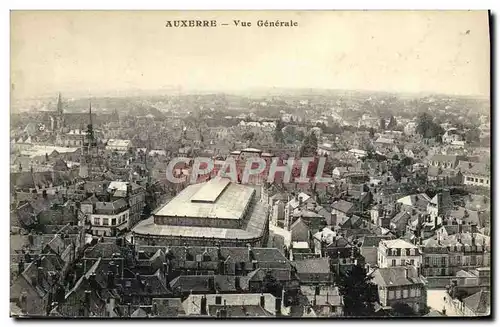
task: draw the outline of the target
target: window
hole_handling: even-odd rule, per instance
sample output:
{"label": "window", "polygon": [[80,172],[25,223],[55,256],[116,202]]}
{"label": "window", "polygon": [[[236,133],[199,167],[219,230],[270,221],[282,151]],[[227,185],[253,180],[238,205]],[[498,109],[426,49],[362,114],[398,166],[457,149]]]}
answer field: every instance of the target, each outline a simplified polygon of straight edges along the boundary
{"label": "window", "polygon": [[410,264],[413,265],[414,265],[414,259],[410,259]]}
{"label": "window", "polygon": [[444,268],[441,269],[441,274],[442,276],[446,276],[446,269]]}
{"label": "window", "polygon": [[429,266],[429,257],[425,257],[425,265],[428,266]]}
{"label": "window", "polygon": [[475,182],[478,182],[478,178],[475,178]]}
{"label": "window", "polygon": [[410,297],[415,297],[416,295],[416,290],[413,288],[411,288],[410,291]]}
{"label": "window", "polygon": [[109,219],[107,218],[103,218],[103,225],[109,225]]}
{"label": "window", "polygon": [[390,299],[394,299],[395,295],[395,292],[393,291],[389,291],[388,294],[388,298]]}
{"label": "window", "polygon": [[403,298],[408,298],[408,291],[409,290],[405,289],[403,291]]}
{"label": "window", "polygon": [[489,180],[486,180],[486,184],[489,184]]}
{"label": "window", "polygon": [[421,294],[420,293],[420,288],[417,288],[416,291],[416,295],[418,298]]}
{"label": "window", "polygon": [[111,221],[111,225],[114,226],[116,225],[116,218],[113,218]]}
{"label": "window", "polygon": [[94,225],[100,225],[100,218],[94,218]]}
{"label": "window", "polygon": [[396,266],[396,261],[397,260],[393,259],[391,264],[392,266]]}
{"label": "window", "polygon": [[400,299],[401,297],[401,290],[396,290],[396,299]]}
{"label": "window", "polygon": [[446,266],[446,258],[445,257],[441,257],[441,266]]}

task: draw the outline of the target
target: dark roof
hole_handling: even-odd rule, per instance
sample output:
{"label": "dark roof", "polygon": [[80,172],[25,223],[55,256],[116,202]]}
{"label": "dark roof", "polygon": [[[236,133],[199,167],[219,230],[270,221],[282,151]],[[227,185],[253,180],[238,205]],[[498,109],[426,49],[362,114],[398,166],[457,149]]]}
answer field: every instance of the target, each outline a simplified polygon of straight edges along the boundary
{"label": "dark roof", "polygon": [[393,239],[392,238],[394,237],[390,236],[364,236],[362,239],[362,247],[378,247],[381,240]]}

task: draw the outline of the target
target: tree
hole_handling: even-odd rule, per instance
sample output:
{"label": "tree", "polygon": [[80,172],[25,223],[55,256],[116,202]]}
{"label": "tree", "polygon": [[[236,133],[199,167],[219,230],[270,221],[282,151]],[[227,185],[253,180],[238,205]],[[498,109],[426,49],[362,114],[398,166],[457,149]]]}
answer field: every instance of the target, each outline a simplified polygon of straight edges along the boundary
{"label": "tree", "polygon": [[427,113],[423,113],[418,117],[416,131],[425,138],[437,138],[441,139],[441,137],[444,133],[444,129],[438,124],[434,121],[432,116]]}
{"label": "tree", "polygon": [[361,317],[359,316],[374,316],[374,309],[373,305],[378,299],[378,295],[377,286],[371,282],[372,276],[367,275],[367,270],[363,267],[355,264],[352,268],[344,273],[340,273],[337,277],[337,283],[340,293],[343,297],[344,303],[344,314],[347,316]]}
{"label": "tree", "polygon": [[266,274],[263,279],[262,290],[263,293],[270,293],[274,295],[275,296],[281,296],[282,288],[282,287],[275,277],[274,277],[270,271],[267,271]]}
{"label": "tree", "polygon": [[387,129],[390,130],[394,130],[395,127],[396,129],[397,123],[397,122],[394,116],[391,115],[390,120],[387,126]]}
{"label": "tree", "polygon": [[476,144],[480,142],[480,130],[477,128],[476,127],[469,129],[465,134],[465,141],[470,144]]}
{"label": "tree", "polygon": [[386,131],[386,125],[385,118],[380,118],[380,130],[384,131],[385,129]]}
{"label": "tree", "polygon": [[274,140],[277,142],[283,142],[284,135],[283,134],[282,130],[285,126],[283,122],[281,120],[277,120],[274,134]]}
{"label": "tree", "polygon": [[247,141],[251,141],[253,140],[255,135],[254,136],[254,132],[249,131],[251,132],[246,132],[242,134],[243,139]]}
{"label": "tree", "polygon": [[300,156],[305,157],[311,157],[316,155],[318,146],[318,141],[315,133],[311,132],[304,138],[303,143],[300,149]]}
{"label": "tree", "polygon": [[370,127],[369,132],[369,136],[372,140],[375,136],[375,129],[372,127]]}

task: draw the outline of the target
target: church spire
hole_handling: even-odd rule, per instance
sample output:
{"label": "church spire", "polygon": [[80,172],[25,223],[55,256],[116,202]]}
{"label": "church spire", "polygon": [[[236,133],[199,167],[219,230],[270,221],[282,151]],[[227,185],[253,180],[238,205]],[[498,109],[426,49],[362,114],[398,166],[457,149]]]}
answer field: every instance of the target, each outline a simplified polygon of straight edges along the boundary
{"label": "church spire", "polygon": [[59,91],[58,95],[57,106],[57,112],[61,117],[64,113],[63,110],[61,94]]}

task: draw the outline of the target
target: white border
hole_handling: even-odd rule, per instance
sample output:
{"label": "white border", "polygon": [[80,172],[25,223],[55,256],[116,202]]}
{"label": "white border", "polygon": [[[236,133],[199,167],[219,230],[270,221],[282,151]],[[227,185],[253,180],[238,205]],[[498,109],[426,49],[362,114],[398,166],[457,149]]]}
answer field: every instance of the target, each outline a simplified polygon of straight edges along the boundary
{"label": "white border", "polygon": [[[3,263],[7,262],[9,255],[9,241],[8,237],[9,223],[8,215],[9,201],[7,183],[9,179],[8,137],[9,127],[9,78],[10,74],[9,63],[9,9],[97,9],[106,10],[113,9],[158,10],[162,9],[179,10],[192,10],[196,9],[207,10],[227,10],[231,9],[244,10],[271,9],[292,10],[330,10],[334,8],[338,10],[361,10],[365,9],[380,10],[384,9],[401,10],[447,9],[466,10],[491,9],[498,19],[500,1],[486,0],[465,1],[461,0],[449,1],[424,0],[416,1],[386,1],[354,0],[334,3],[322,0],[309,0],[305,1],[289,0],[280,3],[276,2],[272,3],[268,0],[247,0],[234,2],[215,0],[210,1],[196,0],[185,0],[174,3],[163,3],[147,0],[135,1],[125,0],[113,2],[105,2],[101,0],[73,1],[4,1],[0,3],[1,8],[0,33],[2,48],[2,83],[1,92],[2,110],[1,129],[5,135],[0,143],[2,152],[1,169],[4,181],[0,199],[5,214],[2,219],[3,229],[2,246]],[[2,322],[10,325],[15,323],[9,317],[9,305],[7,283],[9,271],[8,265],[4,264],[1,273],[2,285],[4,289],[1,305],[2,311]],[[86,322],[66,320],[58,323],[76,323],[80,325],[98,325],[121,324],[125,321],[112,321]],[[174,324],[189,325],[199,323],[199,321],[163,321],[155,323],[170,325]],[[347,323],[351,325],[363,325],[367,322],[345,321],[334,320],[318,322],[329,324]],[[425,324],[434,325],[456,322],[444,320],[440,321],[425,322]],[[498,133],[496,133],[494,151],[500,145]],[[499,235],[500,222],[496,222],[495,234]],[[495,127],[500,125],[500,116],[496,114]],[[494,301],[494,312],[498,312],[498,301]],[[498,83],[491,89],[498,95]],[[139,321],[131,324],[136,325],[151,322]],[[496,28],[495,43],[498,43],[498,30]],[[248,322],[238,321],[236,323],[257,323],[253,320]],[[308,323],[303,321],[296,321],[291,323],[303,324]],[[395,321],[395,323],[407,323],[410,321]],[[387,322],[385,321],[375,321],[368,324]],[[500,165],[500,160],[496,161],[495,168]],[[264,321],[258,324],[269,324],[272,322]],[[495,200],[499,200],[500,196],[497,192]],[[495,279],[499,281],[498,270]],[[494,189],[498,189],[495,180]],[[55,323],[55,321],[49,321],[46,323]],[[493,108],[497,108],[496,102]],[[496,169],[497,174],[500,169]]]}

